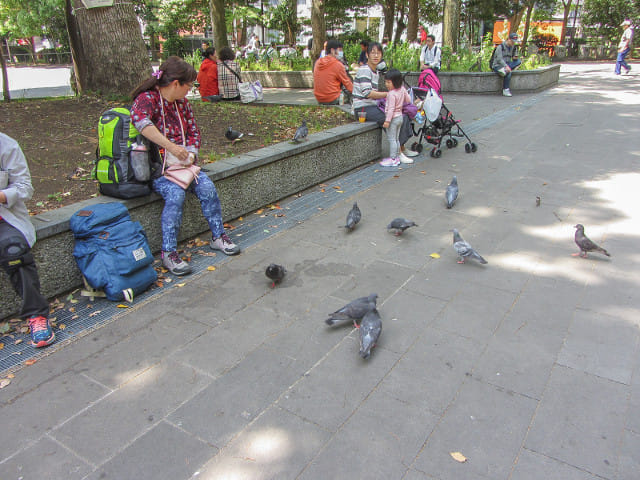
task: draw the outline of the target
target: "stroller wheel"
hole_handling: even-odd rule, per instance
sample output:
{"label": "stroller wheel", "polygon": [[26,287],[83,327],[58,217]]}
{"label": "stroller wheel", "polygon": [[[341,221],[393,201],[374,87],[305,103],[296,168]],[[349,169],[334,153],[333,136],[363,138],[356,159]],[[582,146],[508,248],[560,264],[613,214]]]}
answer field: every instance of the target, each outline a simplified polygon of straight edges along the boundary
{"label": "stroller wheel", "polygon": [[435,147],[431,150],[430,155],[430,156],[436,158],[440,158],[442,153],[442,152],[439,148]]}
{"label": "stroller wheel", "polygon": [[452,137],[453,147],[457,147],[458,143],[457,139],[453,138]]}
{"label": "stroller wheel", "polygon": [[423,149],[423,145],[420,143],[419,143],[411,150],[417,151],[415,152],[421,153]]}
{"label": "stroller wheel", "polygon": [[454,147],[454,144],[452,139],[450,138],[446,140],[446,147],[450,149]]}
{"label": "stroller wheel", "polygon": [[471,151],[475,153],[477,151],[477,147],[475,143],[472,142],[471,145]]}
{"label": "stroller wheel", "polygon": [[471,153],[472,149],[471,145],[470,143],[466,143],[465,146],[465,152],[467,153]]}

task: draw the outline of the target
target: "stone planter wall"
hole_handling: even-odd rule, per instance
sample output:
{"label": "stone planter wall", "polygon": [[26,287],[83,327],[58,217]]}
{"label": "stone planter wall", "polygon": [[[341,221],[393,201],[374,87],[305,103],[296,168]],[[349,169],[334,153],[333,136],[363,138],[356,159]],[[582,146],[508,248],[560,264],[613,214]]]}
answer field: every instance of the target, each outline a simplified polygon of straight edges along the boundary
{"label": "stone planter wall", "polygon": [[[220,196],[224,220],[228,221],[353,169],[379,157],[383,147],[380,129],[375,123],[353,123],[310,135],[308,141],[297,145],[283,143],[261,149],[206,165],[204,169],[214,182]],[[78,210],[93,204],[122,200],[102,196],[31,217],[37,232],[38,240],[33,250],[42,284],[42,293],[50,299],[81,285],[81,276],[72,254],[74,242],[69,226],[69,218]],[[161,244],[160,217],[164,201],[157,195],[122,201],[128,208],[133,219],[141,222],[147,234],[152,252],[159,252]],[[202,215],[199,203],[194,195],[188,195],[179,240],[193,237],[208,231],[208,226]],[[13,291],[4,271],[0,275],[0,319],[19,311],[20,300]]]}
{"label": "stone planter wall", "polygon": [[[443,93],[470,93],[474,94],[497,93],[502,90],[502,79],[493,72],[440,72],[439,76],[442,86]],[[265,88],[313,88],[313,77],[311,71],[295,72],[278,72],[274,71],[258,72],[242,72],[243,80],[248,81],[259,80]],[[536,92],[550,87],[558,82],[560,65],[552,65],[540,69],[525,71],[516,70],[512,75],[511,84],[511,90],[517,92]],[[416,85],[420,72],[408,72],[406,79],[412,85]]]}

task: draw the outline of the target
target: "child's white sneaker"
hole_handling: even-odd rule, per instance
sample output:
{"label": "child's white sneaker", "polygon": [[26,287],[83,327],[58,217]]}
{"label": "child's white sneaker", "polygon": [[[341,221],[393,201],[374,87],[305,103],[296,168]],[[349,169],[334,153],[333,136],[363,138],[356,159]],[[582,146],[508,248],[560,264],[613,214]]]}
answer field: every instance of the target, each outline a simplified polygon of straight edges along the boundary
{"label": "child's white sneaker", "polygon": [[381,166],[386,167],[394,167],[399,165],[401,161],[397,158],[394,158],[388,157],[383,159],[380,163]]}

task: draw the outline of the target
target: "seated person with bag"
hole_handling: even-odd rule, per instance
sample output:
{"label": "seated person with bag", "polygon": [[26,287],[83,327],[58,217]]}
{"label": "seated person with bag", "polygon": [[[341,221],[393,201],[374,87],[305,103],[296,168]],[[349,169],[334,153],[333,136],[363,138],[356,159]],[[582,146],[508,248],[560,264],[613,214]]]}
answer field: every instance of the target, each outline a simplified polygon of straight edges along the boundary
{"label": "seated person with bag", "polygon": [[430,34],[426,38],[426,44],[423,48],[420,55],[421,71],[429,68],[437,75],[440,69],[441,63],[441,49],[435,45],[435,36]]}
{"label": "seated person with bag", "polygon": [[342,43],[336,40],[328,40],[326,48],[326,56],[317,60],[314,66],[313,72],[314,84],[314,95],[319,103],[323,105],[335,105],[339,104],[340,95],[343,87],[349,92],[353,92],[353,84],[347,73],[345,66],[342,62],[343,55]]}
{"label": "seated person with bag", "polygon": [[[144,136],[163,150],[163,168],[156,170],[152,184],[153,190],[162,196],[165,202],[161,218],[162,236],[162,260],[165,267],[176,276],[191,273],[191,267],[177,255],[177,239],[182,219],[183,207],[187,191],[195,194],[200,201],[203,214],[212,232],[211,249],[221,251],[227,255],[236,255],[241,249],[231,241],[224,231],[220,202],[214,185],[210,178],[195,165],[201,141],[201,136],[191,107],[186,97],[196,78],[196,73],[192,66],[178,57],[173,56],[168,58],[150,78],[142,82],[132,93],[131,119],[137,130]],[[178,168],[177,174],[171,175],[170,168]],[[185,177],[192,174],[192,181]]]}
{"label": "seated person with bag", "polygon": [[26,159],[18,143],[10,137],[0,133],[0,263],[7,274],[15,291],[22,299],[20,318],[28,320],[32,346],[43,347],[54,343],[55,335],[48,320],[49,304],[47,300],[40,292],[40,282],[31,248],[36,240],[36,233],[25,204],[33,194],[30,174]]}
{"label": "seated person with bag", "polygon": [[494,49],[491,60],[491,67],[494,72],[503,77],[503,96],[509,97],[513,96],[510,90],[510,83],[512,71],[516,69],[522,63],[517,57],[517,48],[514,43],[519,39],[517,33],[510,33],[508,39]]}
{"label": "seated person with bag", "polygon": [[240,76],[240,67],[234,60],[236,55],[230,47],[224,47],[220,50],[219,59],[217,63],[218,69],[218,82],[219,92],[221,99],[231,101],[240,99],[240,95],[238,85],[241,81]]}

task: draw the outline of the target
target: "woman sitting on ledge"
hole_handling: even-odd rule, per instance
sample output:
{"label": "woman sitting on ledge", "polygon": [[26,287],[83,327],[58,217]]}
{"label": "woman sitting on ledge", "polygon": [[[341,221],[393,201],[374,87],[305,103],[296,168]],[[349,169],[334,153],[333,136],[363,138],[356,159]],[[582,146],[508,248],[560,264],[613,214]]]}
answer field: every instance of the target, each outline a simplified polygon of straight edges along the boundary
{"label": "woman sitting on ledge", "polygon": [[[358,118],[361,112],[365,112],[367,121],[376,121],[380,127],[385,123],[385,113],[378,108],[376,100],[387,97],[387,92],[378,91],[379,81],[379,73],[377,68],[382,59],[382,46],[376,42],[370,42],[367,48],[367,63],[359,68],[353,82],[353,106],[356,119]],[[405,143],[413,136],[411,121],[407,115],[403,115],[403,120],[399,135],[399,142],[401,146],[401,151],[399,157],[402,163],[413,163],[413,159],[408,158],[419,154],[404,148]]]}

